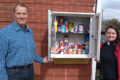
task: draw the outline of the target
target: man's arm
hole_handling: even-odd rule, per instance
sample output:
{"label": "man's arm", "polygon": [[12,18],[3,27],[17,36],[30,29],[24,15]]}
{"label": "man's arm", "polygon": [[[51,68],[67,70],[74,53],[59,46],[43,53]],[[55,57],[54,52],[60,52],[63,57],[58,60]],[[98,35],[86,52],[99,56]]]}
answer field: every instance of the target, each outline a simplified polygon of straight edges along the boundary
{"label": "man's arm", "polygon": [[[46,55],[46,57],[42,57],[38,56],[35,52],[35,57],[34,61],[37,62],[42,63],[40,64],[44,63],[48,63],[48,59]],[[29,28],[30,31],[33,37],[33,33],[31,29]]]}
{"label": "man's arm", "polygon": [[[47,56],[45,57],[41,57],[37,55],[36,54],[35,62],[44,63],[48,63],[48,57]],[[52,60],[51,61],[52,63]]]}
{"label": "man's arm", "polygon": [[8,76],[6,70],[5,63],[5,59],[7,52],[8,47],[7,40],[5,40],[5,38],[0,31],[0,80],[8,80]]}
{"label": "man's arm", "polygon": [[35,60],[33,61],[37,62],[42,63],[40,64],[45,63],[43,62],[44,58],[39,56],[35,53]]}

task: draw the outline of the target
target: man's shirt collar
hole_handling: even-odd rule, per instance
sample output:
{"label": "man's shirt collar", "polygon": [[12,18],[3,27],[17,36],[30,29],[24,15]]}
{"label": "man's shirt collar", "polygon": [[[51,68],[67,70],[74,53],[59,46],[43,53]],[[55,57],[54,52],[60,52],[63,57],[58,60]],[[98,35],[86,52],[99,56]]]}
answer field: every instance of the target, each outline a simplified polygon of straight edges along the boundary
{"label": "man's shirt collar", "polygon": [[14,20],[12,23],[12,26],[16,32],[20,30],[26,31],[30,31],[30,30],[25,24],[25,28],[22,28],[17,24],[16,23]]}

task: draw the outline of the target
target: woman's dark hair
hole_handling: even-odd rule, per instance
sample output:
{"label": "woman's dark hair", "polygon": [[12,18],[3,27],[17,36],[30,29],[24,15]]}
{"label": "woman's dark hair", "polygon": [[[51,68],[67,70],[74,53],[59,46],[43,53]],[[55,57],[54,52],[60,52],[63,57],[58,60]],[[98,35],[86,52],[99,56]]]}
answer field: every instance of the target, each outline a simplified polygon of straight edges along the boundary
{"label": "woman's dark hair", "polygon": [[120,38],[119,34],[118,29],[117,27],[113,25],[109,25],[105,30],[105,34],[109,28],[110,30],[110,28],[115,30],[117,35],[116,39],[117,40],[113,41],[114,50],[117,51],[116,49],[116,45],[117,43],[119,47],[120,45],[119,41],[120,43]]}

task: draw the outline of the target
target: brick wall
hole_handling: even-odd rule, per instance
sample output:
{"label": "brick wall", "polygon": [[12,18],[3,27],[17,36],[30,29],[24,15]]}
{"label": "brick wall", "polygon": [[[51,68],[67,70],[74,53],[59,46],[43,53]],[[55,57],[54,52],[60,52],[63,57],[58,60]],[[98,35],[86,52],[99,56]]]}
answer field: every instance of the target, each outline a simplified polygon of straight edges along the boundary
{"label": "brick wall", "polygon": [[[92,13],[93,11],[94,0],[0,0],[0,28],[1,28],[9,24],[10,24],[13,19],[13,7],[16,3],[20,2],[24,3],[28,6],[29,10],[29,17],[27,25],[33,30],[34,34],[34,39],[36,43],[37,50],[37,54],[43,57],[44,56],[46,56],[48,51],[48,31],[48,9],[51,9],[52,11],[73,12],[84,12],[88,13],[88,12]],[[35,79],[42,80],[90,80],[91,74],[91,63],[85,64],[68,65],[56,64],[42,64],[36,63],[34,64],[35,70],[35,75],[39,76]]]}

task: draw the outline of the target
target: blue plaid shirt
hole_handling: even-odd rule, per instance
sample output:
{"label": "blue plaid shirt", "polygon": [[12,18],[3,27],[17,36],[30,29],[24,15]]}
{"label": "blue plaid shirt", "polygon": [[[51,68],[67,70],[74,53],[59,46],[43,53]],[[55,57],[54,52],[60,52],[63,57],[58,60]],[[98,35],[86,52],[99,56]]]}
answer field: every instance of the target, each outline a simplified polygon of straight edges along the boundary
{"label": "blue plaid shirt", "polygon": [[24,28],[22,28],[13,21],[12,24],[9,25],[0,30],[0,80],[8,80],[8,76],[6,71],[6,67],[22,66],[29,64],[31,64],[35,61],[36,62],[42,63],[43,62],[43,58],[38,56],[37,54],[36,56],[36,50],[35,43],[33,39],[33,33],[31,29],[26,26],[26,28],[22,29]]}

